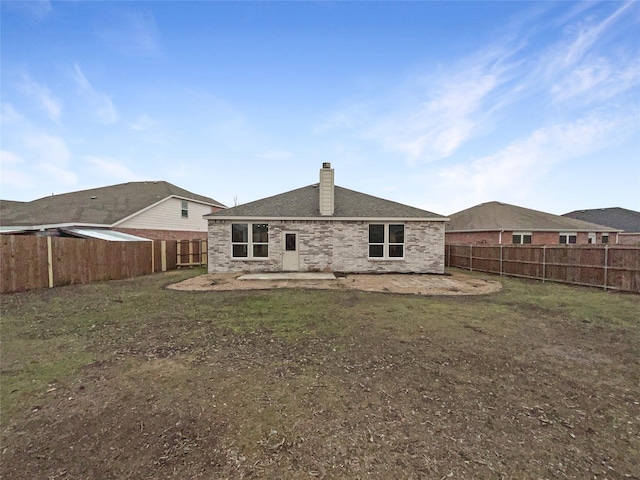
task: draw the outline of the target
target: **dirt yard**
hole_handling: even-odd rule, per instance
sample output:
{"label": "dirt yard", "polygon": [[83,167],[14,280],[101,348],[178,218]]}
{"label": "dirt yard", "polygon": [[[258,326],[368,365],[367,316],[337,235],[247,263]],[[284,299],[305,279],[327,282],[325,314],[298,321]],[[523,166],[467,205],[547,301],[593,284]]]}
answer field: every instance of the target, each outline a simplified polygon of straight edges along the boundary
{"label": "dirt yard", "polygon": [[335,280],[240,280],[241,273],[229,274],[207,274],[191,278],[168,286],[169,289],[200,291],[209,291],[264,290],[284,288],[348,290],[426,295],[473,295],[493,293],[499,290],[502,286],[499,281],[475,276],[458,271],[444,275],[417,275],[388,274],[380,275],[353,274],[336,278]]}
{"label": "dirt yard", "polygon": [[[345,288],[330,290],[283,288],[265,291],[185,291],[163,288],[170,284],[207,283],[199,272],[180,271],[135,279],[1,296],[2,316],[0,478],[4,480],[164,479],[307,479],[640,479],[640,296],[503,278],[501,290],[487,295],[402,295]],[[493,284],[498,278],[471,274],[472,283]]]}

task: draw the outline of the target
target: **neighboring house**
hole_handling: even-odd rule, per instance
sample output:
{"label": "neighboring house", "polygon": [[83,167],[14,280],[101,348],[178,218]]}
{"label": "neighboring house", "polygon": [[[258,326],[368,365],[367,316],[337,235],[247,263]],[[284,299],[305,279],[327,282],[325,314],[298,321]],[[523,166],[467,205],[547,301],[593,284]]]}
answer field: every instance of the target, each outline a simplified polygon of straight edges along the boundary
{"label": "neighboring house", "polygon": [[209,273],[252,271],[268,272],[289,271],[369,272],[383,273],[392,272],[444,273],[444,222],[448,219],[443,216],[334,185],[334,171],[329,163],[325,163],[320,171],[320,183],[224,210],[205,216],[209,222]]}
{"label": "neighboring house", "polygon": [[446,243],[455,244],[524,244],[551,245],[564,244],[617,243],[618,229],[582,221],[494,201],[478,205],[451,215],[446,227]]}
{"label": "neighboring house", "polygon": [[22,207],[26,202],[16,201],[4,200],[0,200],[0,219],[6,214],[8,214],[18,208]]}
{"label": "neighboring house", "polygon": [[211,198],[195,194],[164,181],[149,181],[147,182],[134,182],[50,196],[29,202],[18,202],[4,201],[0,202],[0,231],[5,232],[11,231],[36,232],[47,235],[65,234],[64,230],[93,229],[109,229],[151,239],[205,239],[207,235],[207,222],[202,216],[227,207]]}
{"label": "neighboring house", "polygon": [[578,210],[562,215],[571,218],[594,223],[622,230],[618,235],[618,243],[628,245],[640,245],[640,212],[622,208],[616,207],[612,208],[605,208],[585,210]]}

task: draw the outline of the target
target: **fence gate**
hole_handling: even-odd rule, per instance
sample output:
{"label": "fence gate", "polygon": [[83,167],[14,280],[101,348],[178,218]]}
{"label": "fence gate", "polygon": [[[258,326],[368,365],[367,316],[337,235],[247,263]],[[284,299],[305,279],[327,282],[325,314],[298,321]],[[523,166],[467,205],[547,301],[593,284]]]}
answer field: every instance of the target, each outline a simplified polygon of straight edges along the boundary
{"label": "fence gate", "polygon": [[177,241],[176,250],[177,248],[176,257],[177,261],[176,266],[181,267],[206,266],[208,264],[207,251],[207,240],[203,239],[196,239],[192,240],[185,240]]}

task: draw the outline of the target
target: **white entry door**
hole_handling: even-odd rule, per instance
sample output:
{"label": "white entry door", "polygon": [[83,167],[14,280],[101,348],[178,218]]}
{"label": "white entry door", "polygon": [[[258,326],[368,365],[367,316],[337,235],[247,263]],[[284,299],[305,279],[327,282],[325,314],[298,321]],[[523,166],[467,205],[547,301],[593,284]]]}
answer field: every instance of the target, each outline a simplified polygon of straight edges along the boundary
{"label": "white entry door", "polygon": [[298,271],[299,267],[298,240],[298,236],[297,232],[284,232],[284,241],[283,264],[282,271]]}

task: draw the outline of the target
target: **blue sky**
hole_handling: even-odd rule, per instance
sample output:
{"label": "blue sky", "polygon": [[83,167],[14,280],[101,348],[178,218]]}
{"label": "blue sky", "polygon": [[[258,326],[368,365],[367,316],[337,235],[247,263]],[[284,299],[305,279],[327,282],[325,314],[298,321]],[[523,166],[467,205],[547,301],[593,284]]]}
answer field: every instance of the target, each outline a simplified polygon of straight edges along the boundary
{"label": "blue sky", "polygon": [[577,209],[619,206],[640,211],[640,2],[185,2],[96,2],[2,1],[1,7],[1,199],[29,200],[56,193],[139,180],[164,180],[232,206],[315,183],[322,162],[331,161],[338,185],[447,215],[483,202],[495,200],[559,214]]}

